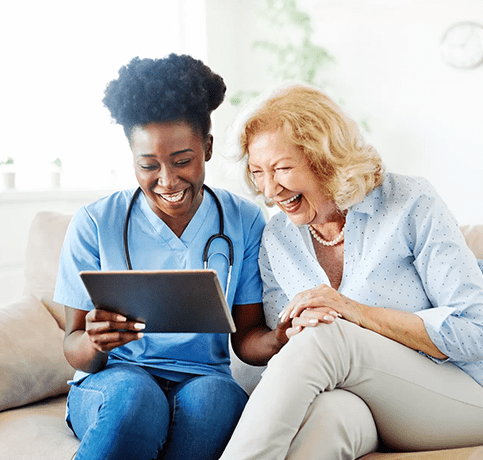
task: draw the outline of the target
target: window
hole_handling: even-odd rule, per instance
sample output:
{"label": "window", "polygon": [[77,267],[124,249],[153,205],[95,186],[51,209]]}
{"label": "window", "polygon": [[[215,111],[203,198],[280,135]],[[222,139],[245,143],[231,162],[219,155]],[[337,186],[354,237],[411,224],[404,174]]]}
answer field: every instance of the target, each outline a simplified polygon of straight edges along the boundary
{"label": "window", "polygon": [[106,83],[116,77],[118,69],[133,57],[162,57],[172,52],[190,54],[205,61],[206,48],[204,2],[199,0],[85,0],[81,1],[61,0],[19,0],[5,3],[0,12],[0,36],[4,50],[0,90],[2,139],[0,158],[13,157],[17,174],[17,188],[27,190],[49,188],[51,162],[58,158],[62,160],[62,184],[64,188],[104,188],[135,184],[132,169],[132,158],[121,127],[111,122],[109,113],[102,103],[103,93]]}

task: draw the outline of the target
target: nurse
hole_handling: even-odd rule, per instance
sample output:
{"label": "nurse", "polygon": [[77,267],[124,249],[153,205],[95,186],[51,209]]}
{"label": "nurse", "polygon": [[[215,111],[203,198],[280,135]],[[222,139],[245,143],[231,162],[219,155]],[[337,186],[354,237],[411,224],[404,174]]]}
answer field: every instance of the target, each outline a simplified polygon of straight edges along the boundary
{"label": "nurse", "polygon": [[[67,422],[81,442],[76,460],[137,459],[218,459],[227,443],[247,400],[247,395],[231,376],[227,334],[165,333],[143,333],[144,326],[117,314],[94,308],[79,276],[80,270],[127,270],[122,230],[128,214],[129,258],[134,269],[203,269],[203,251],[209,238],[219,231],[219,213],[213,196],[204,189],[205,163],[212,157],[211,112],[223,102],[226,87],[222,79],[201,62],[188,56],[172,54],[164,59],[134,59],[119,70],[119,77],[108,84],[103,102],[116,122],[123,126],[133,154],[135,174],[142,192],[133,200],[134,190],[120,191],[80,209],[71,221],[62,250],[55,300],[66,306],[65,356],[76,371],[68,397]],[[283,326],[272,332],[265,326],[261,304],[262,290],[257,260],[260,240],[265,221],[260,209],[250,202],[219,188],[215,192],[223,210],[225,233],[233,241],[234,257],[231,280],[228,284],[228,245],[224,239],[216,239],[210,247],[209,267],[217,270],[238,330],[232,337],[233,348],[241,358],[253,364],[264,364],[286,340]]]}

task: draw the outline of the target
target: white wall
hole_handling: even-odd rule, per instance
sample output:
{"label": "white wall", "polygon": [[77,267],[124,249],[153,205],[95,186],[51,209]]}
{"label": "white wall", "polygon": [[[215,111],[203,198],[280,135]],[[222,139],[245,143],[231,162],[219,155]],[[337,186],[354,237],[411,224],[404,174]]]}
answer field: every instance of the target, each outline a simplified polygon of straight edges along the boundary
{"label": "white wall", "polygon": [[[473,70],[457,70],[444,63],[440,51],[440,41],[445,29],[458,20],[472,20],[483,24],[483,0],[298,0],[298,7],[311,14],[314,30],[313,39],[316,44],[325,47],[337,60],[325,74],[329,84],[325,90],[337,100],[342,99],[345,110],[356,120],[367,120],[372,131],[366,137],[379,151],[389,170],[426,177],[431,181],[461,223],[483,223],[483,65]],[[207,0],[208,48],[209,64],[224,76],[231,94],[238,89],[262,89],[267,82],[266,69],[260,55],[249,46],[258,37],[270,37],[270,30],[263,30],[257,20],[257,0]],[[226,104],[214,115],[222,134],[237,110]]]}
{"label": "white wall", "polygon": [[72,191],[8,192],[0,192],[0,308],[10,301],[19,300],[24,288],[25,253],[27,246],[29,228],[32,221],[37,212],[46,210],[51,211],[72,214],[78,210],[82,205],[93,201],[108,194],[111,190]]}

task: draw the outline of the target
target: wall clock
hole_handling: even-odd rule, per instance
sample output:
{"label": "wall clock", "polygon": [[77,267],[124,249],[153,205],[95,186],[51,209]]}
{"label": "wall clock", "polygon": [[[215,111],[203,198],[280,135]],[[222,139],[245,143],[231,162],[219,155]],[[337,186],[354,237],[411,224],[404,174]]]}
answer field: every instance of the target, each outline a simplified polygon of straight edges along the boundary
{"label": "wall clock", "polygon": [[456,68],[465,69],[471,69],[483,64],[483,25],[474,22],[466,21],[457,23],[449,27],[445,32],[441,41],[441,50],[444,60],[450,65]]}

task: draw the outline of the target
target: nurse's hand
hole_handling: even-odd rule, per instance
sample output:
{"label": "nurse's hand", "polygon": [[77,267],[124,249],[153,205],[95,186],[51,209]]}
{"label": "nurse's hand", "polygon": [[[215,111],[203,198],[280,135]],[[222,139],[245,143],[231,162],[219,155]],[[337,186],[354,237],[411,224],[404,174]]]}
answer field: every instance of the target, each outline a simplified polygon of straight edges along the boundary
{"label": "nurse's hand", "polygon": [[141,339],[144,335],[140,331],[146,327],[144,323],[128,321],[127,318],[119,314],[96,308],[87,313],[85,320],[85,329],[93,347],[98,351],[106,353],[117,347],[124,345],[132,341]]}

